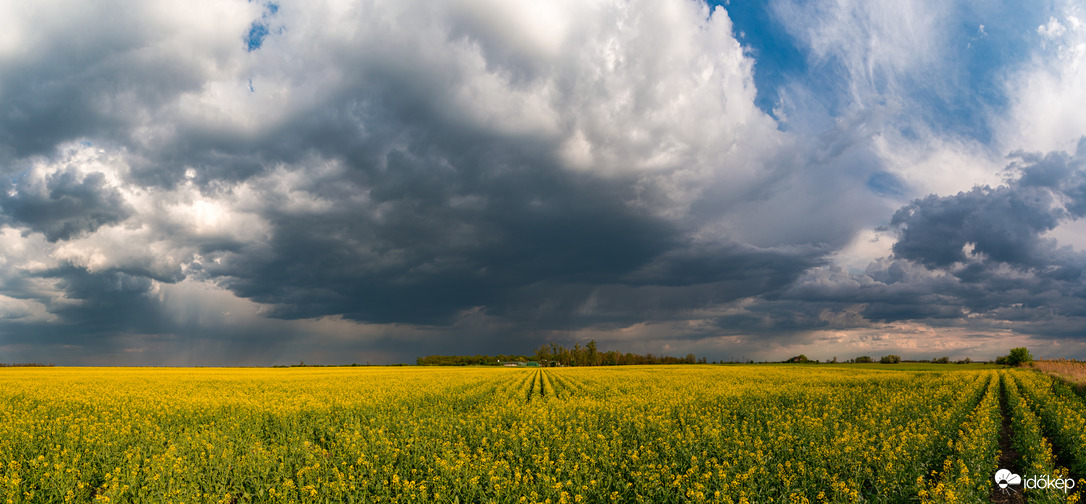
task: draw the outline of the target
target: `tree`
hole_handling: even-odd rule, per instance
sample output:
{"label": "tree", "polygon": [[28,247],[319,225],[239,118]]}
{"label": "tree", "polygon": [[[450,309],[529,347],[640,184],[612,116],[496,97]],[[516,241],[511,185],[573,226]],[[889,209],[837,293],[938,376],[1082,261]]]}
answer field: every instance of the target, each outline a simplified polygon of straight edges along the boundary
{"label": "tree", "polygon": [[536,353],[536,357],[539,362],[541,366],[551,366],[552,355],[551,350],[549,346],[544,344],[537,349]]}
{"label": "tree", "polygon": [[880,363],[885,364],[895,364],[900,363],[901,359],[899,355],[893,354],[888,355],[884,356],[880,359]]}
{"label": "tree", "polygon": [[1017,366],[1033,362],[1033,357],[1026,347],[1019,347],[1011,349],[1008,355],[997,358],[996,363],[1012,366]]}
{"label": "tree", "polygon": [[792,357],[786,360],[785,363],[807,363],[811,361],[803,354]]}
{"label": "tree", "polygon": [[603,364],[612,366],[621,364],[622,355],[616,351],[612,350],[605,353],[603,359]]}
{"label": "tree", "polygon": [[856,358],[855,358],[854,362],[859,363],[872,363],[873,361],[872,357],[864,355],[865,356],[860,356]]}

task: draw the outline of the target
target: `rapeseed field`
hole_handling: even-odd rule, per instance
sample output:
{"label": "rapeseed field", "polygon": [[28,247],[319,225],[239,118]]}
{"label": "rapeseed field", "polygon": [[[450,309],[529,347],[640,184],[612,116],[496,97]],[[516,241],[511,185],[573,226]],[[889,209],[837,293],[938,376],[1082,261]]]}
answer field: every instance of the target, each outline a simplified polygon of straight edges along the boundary
{"label": "rapeseed field", "polygon": [[[0,368],[0,503],[99,502],[136,503],[568,503],[636,502],[651,503],[987,502],[991,493],[1002,491],[992,479],[1000,464],[1001,440],[1019,455],[1017,471],[1070,478],[1086,474],[1086,404],[1073,390],[1042,374],[943,365],[944,371],[778,365],[605,367],[601,368],[426,368],[404,367],[248,369],[175,368]],[[1017,486],[1033,502],[1076,502],[1078,491],[1030,490]]]}

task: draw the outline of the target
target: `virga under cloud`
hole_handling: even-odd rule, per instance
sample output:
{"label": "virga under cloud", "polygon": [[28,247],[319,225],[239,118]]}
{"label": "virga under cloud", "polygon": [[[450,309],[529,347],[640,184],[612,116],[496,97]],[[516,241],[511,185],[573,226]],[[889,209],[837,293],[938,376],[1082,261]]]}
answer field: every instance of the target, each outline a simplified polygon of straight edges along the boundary
{"label": "virga under cloud", "polygon": [[996,355],[1007,341],[1025,341],[1067,353],[1082,352],[1083,260],[1074,224],[1084,213],[1082,123],[1061,104],[1083,103],[1084,17],[1076,4],[967,6],[937,2],[763,2],[710,5],[694,0],[535,2],[453,0],[441,2],[196,2],[181,10],[167,2],[114,2],[68,10],[38,2],[0,6],[0,164],[6,185],[0,199],[0,359],[74,363],[250,364],[302,359],[383,363],[443,352],[528,352],[545,340],[588,340],[635,351],[698,353],[714,358],[772,358],[817,346],[823,352]]}

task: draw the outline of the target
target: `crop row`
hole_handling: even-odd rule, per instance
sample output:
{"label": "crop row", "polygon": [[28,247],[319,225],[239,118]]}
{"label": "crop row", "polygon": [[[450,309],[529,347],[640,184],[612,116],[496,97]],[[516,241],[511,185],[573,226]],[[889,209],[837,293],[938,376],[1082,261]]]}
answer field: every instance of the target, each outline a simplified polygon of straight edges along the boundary
{"label": "crop row", "polygon": [[1086,475],[1086,406],[1080,398],[1076,396],[1072,390],[1062,383],[1039,374],[1025,374],[1018,377],[1017,382],[1023,393],[1029,400],[1046,431],[1050,433],[1055,443],[1060,447],[1059,452],[1067,461],[1071,471],[1080,475]]}
{"label": "crop row", "polygon": [[[1044,434],[1044,430],[1040,420],[1034,412],[1034,405],[1029,397],[1022,395],[1018,380],[1005,377],[1006,395],[1014,432],[1014,448],[1021,457],[1021,470],[1027,477],[1035,475],[1048,475],[1066,477],[1067,470],[1058,466],[1051,444]],[[1039,491],[1028,494],[1030,502],[1055,503],[1063,501],[1061,493],[1047,491]]]}
{"label": "crop row", "polygon": [[926,482],[918,482],[921,502],[953,503],[962,502],[981,502],[987,499],[992,488],[992,481],[988,476],[996,473],[999,456],[999,439],[1002,417],[1000,406],[1001,380],[990,378],[983,398],[971,415],[961,427],[954,441],[951,455],[945,459],[941,471]]}
{"label": "crop row", "polygon": [[[583,389],[583,385],[567,375],[557,373],[553,370],[539,369],[527,370],[519,369],[511,371],[511,375],[504,382],[504,389],[517,391],[512,396],[527,401],[549,399],[565,399],[569,398]],[[509,393],[502,393],[495,390],[497,396],[506,398],[510,397]],[[500,384],[497,388],[503,388]]]}

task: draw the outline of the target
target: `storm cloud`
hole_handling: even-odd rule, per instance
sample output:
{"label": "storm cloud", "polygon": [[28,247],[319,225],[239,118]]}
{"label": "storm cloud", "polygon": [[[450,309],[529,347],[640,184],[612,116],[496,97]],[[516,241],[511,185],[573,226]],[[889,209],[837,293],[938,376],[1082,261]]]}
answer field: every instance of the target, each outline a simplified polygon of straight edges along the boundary
{"label": "storm cloud", "polygon": [[103,173],[91,173],[84,175],[73,169],[55,171],[45,176],[43,180],[18,180],[4,195],[0,195],[0,208],[18,223],[27,226],[30,230],[43,233],[50,242],[65,240],[97,230],[101,226],[121,222],[130,215],[130,210],[117,190],[107,187]]}
{"label": "storm cloud", "polygon": [[[624,350],[770,358],[820,342],[826,331],[844,331],[842,349],[896,348],[903,326],[973,331],[1072,341],[1082,310],[1082,257],[1073,226],[1086,211],[1083,143],[1044,143],[1014,132],[1028,119],[1030,75],[1076,100],[1064,47],[1081,36],[1076,26],[1022,40],[1014,58],[982,62],[973,52],[941,51],[953,39],[987,48],[975,32],[957,32],[954,9],[912,9],[908,31],[884,23],[883,3],[798,6],[782,1],[755,8],[674,0],[541,3],[467,0],[442,2],[382,1],[359,3],[194,2],[180,11],[171,2],[116,3],[61,11],[35,3],[0,10],[0,140],[0,360],[42,360],[66,363],[262,364],[303,359],[396,362],[431,353],[527,353],[545,341],[595,340]],[[1001,10],[970,12],[994,34],[1019,29],[987,19]],[[970,86],[997,71],[1016,77],[1004,88]],[[803,60],[768,62],[780,53]],[[1048,18],[1035,12],[1014,22]],[[972,107],[958,115],[949,103]]]}
{"label": "storm cloud", "polygon": [[1057,152],[1042,154],[1016,152],[1006,170],[1007,183],[996,187],[982,186],[947,196],[928,195],[899,208],[882,231],[893,235],[892,255],[873,261],[863,271],[849,271],[831,264],[810,269],[781,294],[763,296],[737,313],[718,319],[717,324],[731,331],[848,331],[918,323],[937,328],[965,328],[980,334],[996,332],[1061,339],[1078,339],[1086,319],[1086,254],[1053,238],[1050,233],[1081,218],[1086,168],[1086,141],[1080,141],[1075,153]]}

